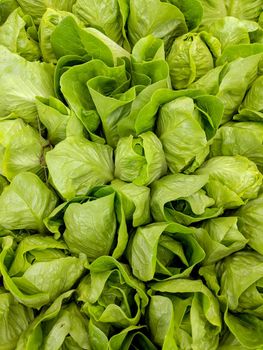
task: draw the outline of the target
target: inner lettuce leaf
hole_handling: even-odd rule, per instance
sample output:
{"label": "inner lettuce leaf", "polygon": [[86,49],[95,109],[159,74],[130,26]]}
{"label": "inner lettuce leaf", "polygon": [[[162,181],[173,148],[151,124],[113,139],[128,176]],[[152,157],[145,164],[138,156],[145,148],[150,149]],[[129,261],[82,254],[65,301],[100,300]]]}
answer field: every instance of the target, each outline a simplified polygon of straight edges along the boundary
{"label": "inner lettuce leaf", "polygon": [[154,223],[149,225],[138,228],[130,241],[129,254],[129,259],[134,276],[143,281],[172,279],[177,278],[184,278],[189,277],[194,267],[204,259],[205,255],[204,251],[194,238],[195,228],[188,228],[176,223]]}
{"label": "inner lettuce leaf", "polygon": [[151,186],[151,211],[153,216],[156,221],[174,221],[185,225],[189,225],[192,223],[215,217],[222,213],[222,208],[216,206],[215,201],[206,191],[205,188],[208,182],[208,178],[206,174],[198,175],[173,174],[175,175],[168,175],[154,182]]}
{"label": "inner lettuce leaf", "polygon": [[166,174],[167,170],[166,161],[161,142],[154,133],[149,131],[140,135],[136,138],[132,136],[120,138],[115,151],[115,176],[123,181],[132,182],[137,185],[141,186],[146,185],[146,186]]}
{"label": "inner lettuce leaf", "polygon": [[262,175],[259,171],[254,163],[245,157],[237,155],[235,156],[219,156],[211,158],[196,171],[196,174],[209,176],[209,180],[205,187],[208,194],[211,197],[215,200],[217,206],[227,209],[236,208],[244,204],[249,200],[257,197],[260,188],[262,183]]}
{"label": "inner lettuce leaf", "polygon": [[3,45],[11,51],[18,54],[28,60],[31,61],[39,60],[41,55],[39,46],[38,41],[37,31],[31,17],[27,15],[24,15],[20,8],[18,8],[11,13],[5,22],[0,28],[0,44]]}
{"label": "inner lettuce leaf", "polygon": [[178,349],[186,348],[187,349],[194,348],[192,349],[216,350],[219,342],[219,335],[222,326],[219,305],[218,301],[211,291],[203,284],[201,280],[175,279],[177,280],[171,280],[153,283],[151,287],[152,296],[150,302],[148,320],[150,331],[155,343],[164,349]]}
{"label": "inner lettuce leaf", "polygon": [[77,195],[85,195],[93,186],[106,184],[113,179],[113,169],[112,150],[110,146],[92,142],[86,139],[72,136],[67,138],[55,146],[54,149],[46,153],[46,161],[52,182],[55,187],[62,197],[68,200],[71,199]]}
{"label": "inner lettuce leaf", "polygon": [[[43,219],[49,215],[55,207],[57,203],[57,198],[53,191],[48,188],[47,185],[42,182],[37,175],[27,172],[22,172],[14,177],[10,185],[6,186],[0,197],[0,227],[11,230],[25,229],[36,230],[42,233],[46,231]],[[27,190],[31,187],[31,191]]]}
{"label": "inner lettuce leaf", "polygon": [[90,317],[100,324],[109,324],[121,328],[125,328],[129,326],[133,326],[138,324],[141,316],[145,312],[145,308],[148,303],[148,298],[145,292],[144,284],[132,276],[129,267],[125,264],[119,262],[112,257],[108,256],[102,256],[97,259],[89,266],[90,274],[85,277],[81,282],[77,290],[78,296],[78,301],[83,303],[82,310]]}
{"label": "inner lettuce leaf", "polygon": [[49,97],[54,95],[53,82],[54,67],[46,63],[36,62],[29,62],[22,57],[9,51],[5,46],[0,46],[0,65],[1,83],[3,87],[1,90],[0,95],[1,100],[0,109],[1,118],[7,116],[11,113],[27,122],[31,123],[32,125],[37,126],[37,111],[35,103],[35,96]]}
{"label": "inner lettuce leaf", "polygon": [[[84,256],[78,258],[73,256],[68,256],[66,253],[67,247],[65,243],[57,241],[52,238],[39,235],[32,235],[34,236],[25,237],[16,248],[14,246],[14,257],[12,262],[6,265],[6,257],[14,242],[11,236],[4,237],[2,243],[2,250],[0,254],[0,270],[5,288],[10,291],[13,295],[21,304],[38,309],[54,300],[62,293],[69,290],[76,282],[80,278],[84,271],[84,265],[86,260]],[[49,279],[45,278],[48,273]],[[61,280],[61,275],[64,278]]]}
{"label": "inner lettuce leaf", "polygon": [[184,172],[191,173],[203,163],[209,152],[209,147],[220,123],[223,115],[223,106],[219,100],[211,96],[199,96],[194,99],[190,97],[184,96],[176,99],[162,106],[159,113],[156,132],[163,145],[167,163],[169,170],[173,173]]}
{"label": "inner lettuce leaf", "polygon": [[199,33],[189,33],[185,34],[181,37],[175,39],[168,56],[167,61],[169,65],[172,84],[175,90],[176,89],[186,88],[192,83],[204,75],[214,67],[214,60],[221,55],[221,45],[217,38],[212,36],[209,32],[201,32]]}

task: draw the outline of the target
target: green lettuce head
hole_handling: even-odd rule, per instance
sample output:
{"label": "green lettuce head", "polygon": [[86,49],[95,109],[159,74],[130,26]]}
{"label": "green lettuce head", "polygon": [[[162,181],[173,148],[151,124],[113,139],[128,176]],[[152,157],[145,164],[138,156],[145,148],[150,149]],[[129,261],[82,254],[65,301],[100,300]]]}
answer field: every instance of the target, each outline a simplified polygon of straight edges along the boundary
{"label": "green lettuce head", "polygon": [[113,186],[103,186],[95,188],[86,196],[77,197],[70,201],[62,204],[53,211],[45,221],[47,228],[56,235],[54,237],[59,237],[64,228],[63,237],[71,252],[76,253],[85,253],[89,260],[93,260],[103,255],[112,255],[117,258],[122,255],[126,246],[128,238],[126,221],[135,223],[137,225],[142,225],[150,221],[149,202],[149,189],[143,187],[139,188],[132,184],[137,192],[138,197],[133,200],[129,184],[114,181]]}
{"label": "green lettuce head", "polygon": [[212,143],[210,153],[212,157],[224,155],[224,156],[239,155],[246,157],[255,163],[260,171],[262,172],[263,168],[263,124],[259,122],[245,121],[243,122],[229,122],[220,128],[219,129]]}
{"label": "green lettuce head", "polygon": [[149,225],[138,228],[132,238],[130,244],[128,251],[129,258],[133,273],[136,277],[143,281],[149,281],[153,279],[159,280],[188,277],[192,271],[196,264],[200,263],[204,259],[205,255],[203,250],[194,238],[195,229],[186,227],[175,223],[154,223]]}
{"label": "green lettuce head", "polygon": [[151,187],[151,211],[153,216],[156,221],[174,221],[185,225],[189,225],[192,223],[197,222],[220,215],[222,212],[221,208],[215,206],[215,200],[209,195],[205,189],[208,182],[208,177],[205,175],[195,175],[175,174],[173,175],[168,175],[154,182]]}
{"label": "green lettuce head", "polygon": [[57,144],[54,149],[46,153],[46,160],[52,183],[59,193],[66,199],[71,199],[78,195],[84,195],[95,186],[104,184],[112,180],[113,176],[113,170],[112,149],[110,146],[97,143],[87,140],[83,137],[76,137],[72,136]]}
{"label": "green lettuce head", "polygon": [[251,250],[244,250],[231,255],[222,260],[215,265],[211,265],[200,269],[200,273],[205,279],[209,287],[218,297],[224,310],[224,320],[230,331],[235,337],[245,348],[258,349],[262,344],[263,320],[262,322],[263,310],[263,296],[262,292],[263,282],[263,256]]}
{"label": "green lettuce head", "polygon": [[70,349],[89,349],[91,348],[89,336],[89,321],[80,311],[78,307],[74,301],[69,301],[73,294],[74,290],[70,290],[60,295],[46,310],[43,310],[30,324],[26,331],[22,333],[18,341],[16,349],[19,350],[29,349],[33,347],[36,349],[59,349],[63,348]]}
{"label": "green lettuce head", "polygon": [[148,323],[153,341],[164,350],[175,349],[191,349],[214,350],[218,349],[219,338],[219,334],[221,330],[221,319],[218,301],[211,291],[199,280],[176,279],[167,281],[152,283],[151,288],[152,295],[148,310]]}
{"label": "green lettuce head", "polygon": [[[20,303],[30,307],[38,308],[51,302],[62,293],[70,289],[77,281],[81,276],[84,271],[85,257],[78,258],[67,254],[68,250],[66,244],[50,237],[38,235],[32,235],[22,239],[20,243],[16,246],[12,237],[8,236],[4,237],[2,241],[2,250],[0,254],[0,270],[5,288],[10,291],[13,295]],[[12,259],[10,263],[10,250],[12,253]],[[9,254],[7,262],[7,254]]]}
{"label": "green lettuce head", "polygon": [[167,167],[164,153],[162,148],[162,144],[155,134],[151,132],[146,132],[137,137],[130,136],[121,138],[117,145],[115,153],[115,177],[127,182],[132,182],[137,185],[148,185],[162,176],[166,174]]}
{"label": "green lettuce head", "polygon": [[191,173],[203,163],[209,152],[209,147],[220,123],[223,113],[223,105],[218,99],[212,96],[204,96],[192,98],[187,96],[180,97],[166,104],[161,108],[157,122],[157,127],[156,132],[162,143],[168,167],[172,173],[182,172]]}
{"label": "green lettuce head", "polygon": [[128,266],[115,260],[113,257],[106,256],[97,258],[89,267],[90,274],[82,280],[77,290],[79,302],[83,302],[82,310],[91,318],[100,324],[112,325],[121,328],[125,328],[139,323],[142,314],[144,314],[145,308],[148,303],[148,298],[144,289],[144,284],[132,276]]}
{"label": "green lettuce head", "polygon": [[209,196],[214,198],[217,206],[229,209],[238,207],[246,203],[250,199],[256,198],[262,182],[262,175],[259,171],[254,163],[245,157],[237,155],[238,156],[220,156],[209,159],[203,166],[196,171],[196,174],[209,176],[209,180],[206,186],[206,190]]}
{"label": "green lettuce head", "polygon": [[220,57],[221,51],[221,46],[219,40],[214,37],[210,34],[206,32],[199,33],[187,33],[180,37],[175,39],[167,59],[170,69],[170,73],[172,84],[174,89],[180,89],[187,88],[192,83],[200,78],[214,67],[214,58]]}

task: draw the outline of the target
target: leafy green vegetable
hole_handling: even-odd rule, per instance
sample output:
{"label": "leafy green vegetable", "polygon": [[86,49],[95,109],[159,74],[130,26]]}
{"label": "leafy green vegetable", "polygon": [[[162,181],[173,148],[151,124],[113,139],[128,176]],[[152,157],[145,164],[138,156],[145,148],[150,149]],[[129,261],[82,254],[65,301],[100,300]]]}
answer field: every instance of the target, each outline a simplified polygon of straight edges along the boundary
{"label": "leafy green vegetable", "polygon": [[[43,219],[48,216],[55,207],[57,203],[57,198],[53,191],[50,190],[35,174],[31,173],[23,172],[14,177],[10,185],[6,186],[0,197],[0,227],[12,230],[21,229],[27,229],[36,230],[43,233],[45,231],[45,227],[43,223]],[[27,191],[30,187],[31,191]]]}
{"label": "leafy green vegetable", "polygon": [[263,350],[263,200],[263,101],[263,0],[182,0],[0,0],[0,283],[0,350]]}
{"label": "leafy green vegetable", "polygon": [[54,149],[46,153],[46,160],[52,181],[52,182],[61,195],[66,199],[70,199],[77,195],[87,194],[90,189],[97,185],[101,185],[110,181],[113,177],[113,170],[112,151],[111,147],[92,142],[83,138],[78,138],[72,136],[59,143]]}

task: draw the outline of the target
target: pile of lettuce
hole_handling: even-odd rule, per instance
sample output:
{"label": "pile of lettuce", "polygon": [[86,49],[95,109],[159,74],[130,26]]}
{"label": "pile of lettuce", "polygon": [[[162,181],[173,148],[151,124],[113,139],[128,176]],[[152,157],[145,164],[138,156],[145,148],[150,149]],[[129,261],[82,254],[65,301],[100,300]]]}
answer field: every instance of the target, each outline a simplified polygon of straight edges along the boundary
{"label": "pile of lettuce", "polygon": [[0,350],[235,350],[263,350],[263,10],[263,0],[0,0]]}

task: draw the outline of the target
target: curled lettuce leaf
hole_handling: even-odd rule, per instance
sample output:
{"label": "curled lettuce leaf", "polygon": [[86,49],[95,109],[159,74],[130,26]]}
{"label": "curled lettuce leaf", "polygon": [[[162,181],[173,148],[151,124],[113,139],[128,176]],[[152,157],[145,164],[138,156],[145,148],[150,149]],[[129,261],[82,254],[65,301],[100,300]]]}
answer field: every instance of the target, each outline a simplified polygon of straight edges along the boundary
{"label": "curled lettuce leaf", "polygon": [[219,334],[221,330],[221,319],[218,301],[211,291],[199,280],[176,279],[167,281],[153,283],[150,288],[154,294],[150,299],[148,322],[154,342],[164,349],[179,349],[183,348],[192,349],[217,350],[219,339]]}
{"label": "curled lettuce leaf", "polygon": [[208,183],[208,179],[207,175],[192,175],[176,174],[174,175],[168,175],[156,181],[152,184],[151,211],[153,216],[156,221],[174,221],[186,225],[197,222],[220,215],[222,211],[219,207],[215,207],[215,200],[205,191],[205,187]]}
{"label": "curled lettuce leaf", "polygon": [[262,175],[259,171],[254,163],[245,157],[237,155],[238,156],[219,156],[211,158],[196,171],[196,174],[209,176],[209,181],[205,187],[207,192],[210,197],[214,198],[217,206],[227,209],[239,207],[249,200],[257,197],[262,181]]}
{"label": "curled lettuce leaf", "polygon": [[0,227],[12,230],[23,229],[27,229],[36,230],[40,232],[45,232],[45,227],[43,223],[43,219],[48,216],[55,207],[57,203],[57,197],[39,178],[39,177],[32,173],[28,173],[24,172],[19,174],[12,180],[11,184],[5,187],[0,197]]}
{"label": "curled lettuce leaf", "polygon": [[70,199],[78,195],[84,195],[96,185],[102,185],[112,180],[113,176],[113,168],[112,151],[111,147],[86,140],[87,139],[72,136],[57,144],[54,149],[46,153],[46,160],[52,181],[54,186],[64,199]]}
{"label": "curled lettuce leaf", "polygon": [[116,192],[118,192],[121,197],[122,204],[126,221],[131,222],[133,227],[144,225],[150,222],[151,215],[150,214],[150,189],[145,186],[138,186],[132,183],[127,183],[120,180],[116,179],[111,182],[111,185]]}
{"label": "curled lettuce leaf", "polygon": [[211,96],[204,96],[196,97],[195,100],[190,97],[184,96],[176,99],[164,105],[160,110],[157,125],[157,134],[162,142],[166,158],[167,164],[171,172],[176,173],[182,171],[189,173],[192,172],[202,164],[207,156],[209,151],[209,142],[215,134],[220,123],[223,113],[223,106],[219,100]]}
{"label": "curled lettuce leaf", "polygon": [[149,281],[153,279],[159,280],[188,277],[192,271],[194,267],[204,259],[205,253],[197,242],[194,237],[195,230],[175,223],[155,223],[138,228],[133,237],[129,249],[129,258],[133,273],[136,277],[143,281]]}
{"label": "curled lettuce leaf", "polygon": [[[67,247],[65,243],[57,241],[50,237],[45,237],[38,235],[32,235],[24,238],[17,247],[14,253],[14,257],[10,266],[6,266],[6,259],[7,253],[12,247],[14,239],[9,236],[4,238],[2,244],[2,250],[0,254],[0,271],[3,277],[3,281],[6,289],[10,291],[19,302],[30,307],[38,308],[51,302],[57,298],[62,293],[70,289],[81,276],[84,270],[85,259],[66,255],[66,251]],[[49,278],[45,278],[48,274]]]}
{"label": "curled lettuce leaf", "polygon": [[67,126],[69,122],[70,118],[73,113],[59,100],[53,97],[47,98],[37,97],[36,102],[39,118],[41,122],[46,128],[48,132],[48,139],[52,144],[56,144],[65,139],[67,135]]}
{"label": "curled lettuce leaf", "polygon": [[110,324],[122,328],[138,324],[142,314],[144,314],[145,308],[148,303],[148,298],[145,292],[143,283],[133,277],[128,266],[108,256],[97,258],[89,267],[90,271],[90,275],[86,276],[81,282],[77,290],[78,294],[78,301],[84,303],[82,309],[89,317],[102,324]]}
{"label": "curled lettuce leaf", "polygon": [[214,67],[214,57],[217,58],[221,53],[221,46],[219,41],[209,33],[205,32],[199,33],[188,33],[178,38],[176,38],[174,42],[167,58],[167,61],[169,65],[172,84],[175,90],[176,89],[186,88],[192,83],[204,75]]}
{"label": "curled lettuce leaf", "polygon": [[136,138],[132,136],[121,138],[118,142],[115,152],[115,176],[123,181],[132,182],[137,185],[148,185],[162,176],[166,174],[167,167],[165,158],[161,143],[155,134],[151,132],[147,132],[140,135]]}
{"label": "curled lettuce leaf", "polygon": [[39,60],[41,56],[39,46],[37,40],[37,31],[29,15],[25,16],[19,8],[11,13],[5,22],[0,28],[0,44],[5,46],[11,51],[18,54],[26,59],[30,61]]}

